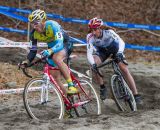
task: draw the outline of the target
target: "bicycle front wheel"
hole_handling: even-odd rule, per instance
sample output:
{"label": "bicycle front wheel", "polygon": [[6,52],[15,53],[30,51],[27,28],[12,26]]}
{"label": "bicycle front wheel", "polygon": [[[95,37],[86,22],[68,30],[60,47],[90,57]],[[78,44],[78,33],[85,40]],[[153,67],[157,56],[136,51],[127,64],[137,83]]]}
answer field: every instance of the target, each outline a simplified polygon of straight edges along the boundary
{"label": "bicycle front wheel", "polygon": [[45,79],[38,77],[40,78],[34,78],[29,81],[25,86],[25,88],[23,94],[23,99],[25,108],[29,116],[34,119],[47,120],[54,119],[52,118],[62,119],[64,114],[64,103],[62,98],[59,92],[55,86],[50,82],[49,82],[47,86]]}
{"label": "bicycle front wheel", "polygon": [[136,103],[133,95],[132,92],[127,84],[123,78],[123,77],[121,78],[118,74],[117,76],[116,74],[112,76],[111,79],[111,91],[115,101],[119,109],[119,110],[124,111],[137,111]]}
{"label": "bicycle front wheel", "polygon": [[75,81],[74,80],[75,85],[77,88],[79,92],[77,95],[74,95],[74,106],[76,110],[76,113],[78,113],[78,116],[93,115],[100,115],[101,113],[101,106],[99,97],[95,89],[94,88],[88,81],[84,80],[81,80],[79,81],[80,85]]}

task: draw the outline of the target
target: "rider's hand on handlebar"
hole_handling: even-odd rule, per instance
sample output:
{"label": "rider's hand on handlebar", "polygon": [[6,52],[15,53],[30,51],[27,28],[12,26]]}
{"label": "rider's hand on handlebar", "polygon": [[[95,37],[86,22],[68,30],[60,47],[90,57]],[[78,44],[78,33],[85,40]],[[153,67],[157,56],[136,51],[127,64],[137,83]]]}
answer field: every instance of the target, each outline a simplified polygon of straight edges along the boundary
{"label": "rider's hand on handlebar", "polygon": [[99,70],[98,69],[96,64],[93,64],[91,68],[92,70],[93,71],[99,75],[100,77],[104,77],[103,76]]}
{"label": "rider's hand on handlebar", "polygon": [[18,64],[19,68],[26,68],[29,63],[30,63],[28,59],[26,60],[25,60]]}
{"label": "rider's hand on handlebar", "polygon": [[53,50],[51,49],[47,49],[49,50],[45,50],[41,52],[41,55],[45,57],[49,57],[52,53],[53,55]]}
{"label": "rider's hand on handlebar", "polygon": [[95,64],[93,64],[91,68],[92,68],[92,71],[97,72],[97,65]]}

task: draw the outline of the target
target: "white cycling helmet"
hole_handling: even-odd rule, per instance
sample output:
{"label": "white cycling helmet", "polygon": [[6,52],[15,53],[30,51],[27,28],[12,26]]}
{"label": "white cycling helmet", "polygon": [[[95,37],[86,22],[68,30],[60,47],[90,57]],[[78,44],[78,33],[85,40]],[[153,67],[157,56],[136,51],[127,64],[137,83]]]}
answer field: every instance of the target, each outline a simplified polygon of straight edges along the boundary
{"label": "white cycling helmet", "polygon": [[88,26],[90,29],[94,29],[99,28],[103,25],[103,23],[102,19],[100,19],[96,17],[94,18],[93,18],[89,21]]}
{"label": "white cycling helmet", "polygon": [[29,14],[28,18],[29,22],[38,21],[40,22],[47,19],[46,14],[43,10],[38,9],[34,11],[30,14]]}

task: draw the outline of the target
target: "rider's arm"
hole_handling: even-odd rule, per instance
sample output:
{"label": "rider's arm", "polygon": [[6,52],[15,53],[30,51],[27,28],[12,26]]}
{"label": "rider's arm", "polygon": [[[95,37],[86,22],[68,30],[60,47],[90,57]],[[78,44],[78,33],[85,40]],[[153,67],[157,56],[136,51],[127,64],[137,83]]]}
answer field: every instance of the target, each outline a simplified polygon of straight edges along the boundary
{"label": "rider's arm", "polygon": [[63,49],[63,37],[61,32],[57,32],[56,34],[56,38],[54,42],[56,44],[54,46],[50,48],[53,52],[54,53],[56,53]]}
{"label": "rider's arm", "polygon": [[92,55],[95,49],[93,45],[93,38],[92,34],[88,34],[87,37],[87,58],[89,62],[91,65],[95,64],[94,57],[93,59],[93,55]]}
{"label": "rider's arm", "polygon": [[30,51],[27,56],[27,60],[30,62],[32,62],[36,56],[37,52],[37,39],[34,39],[34,35],[33,35],[35,30],[34,29],[31,33],[30,40],[31,43],[32,41],[32,48],[31,46]]}
{"label": "rider's arm", "polygon": [[123,53],[125,48],[125,44],[123,40],[120,38],[119,41],[119,48],[118,53]]}

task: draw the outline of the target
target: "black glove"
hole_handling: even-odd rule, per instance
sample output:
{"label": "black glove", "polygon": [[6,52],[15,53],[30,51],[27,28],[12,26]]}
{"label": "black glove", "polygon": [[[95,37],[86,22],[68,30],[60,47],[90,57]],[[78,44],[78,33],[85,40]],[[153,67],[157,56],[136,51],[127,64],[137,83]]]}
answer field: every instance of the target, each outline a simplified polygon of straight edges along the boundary
{"label": "black glove", "polygon": [[26,68],[29,63],[30,63],[29,60],[25,60],[23,61],[17,65],[21,68]]}
{"label": "black glove", "polygon": [[95,64],[93,64],[91,68],[93,70],[91,71],[97,72],[97,65]]}

